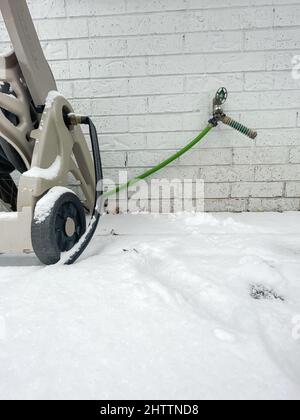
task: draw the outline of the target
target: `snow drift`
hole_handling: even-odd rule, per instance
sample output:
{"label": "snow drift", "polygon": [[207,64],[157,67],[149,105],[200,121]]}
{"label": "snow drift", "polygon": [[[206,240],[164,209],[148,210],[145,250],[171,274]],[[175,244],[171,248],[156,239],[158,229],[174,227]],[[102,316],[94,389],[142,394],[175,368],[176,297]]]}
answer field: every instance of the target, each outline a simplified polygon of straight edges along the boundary
{"label": "snow drift", "polygon": [[[45,399],[264,399],[299,399],[300,395],[300,280],[300,215],[296,213],[278,215],[210,215],[154,216],[145,215],[109,216],[103,218],[98,235],[85,256],[74,266],[40,267],[34,256],[0,256],[0,398]],[[253,297],[253,287],[262,292]]]}

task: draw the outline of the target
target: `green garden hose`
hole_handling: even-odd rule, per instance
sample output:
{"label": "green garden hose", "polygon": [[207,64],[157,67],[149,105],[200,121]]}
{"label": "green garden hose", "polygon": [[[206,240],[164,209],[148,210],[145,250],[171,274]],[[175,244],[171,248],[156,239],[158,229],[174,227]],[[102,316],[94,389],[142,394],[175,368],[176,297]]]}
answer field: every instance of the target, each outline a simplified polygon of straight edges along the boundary
{"label": "green garden hose", "polygon": [[126,183],[113,190],[103,193],[103,198],[108,198],[124,190],[128,190],[130,186],[137,184],[138,182],[151,176],[161,170],[186,153],[195,146],[209,133],[211,129],[217,126],[220,121],[253,140],[257,137],[257,132],[254,131],[248,128],[227,116],[223,111],[222,105],[226,102],[228,95],[227,89],[223,87],[218,90],[213,102],[213,117],[207,126],[196,138],[183,148],[170,157],[146,172],[130,180]]}
{"label": "green garden hose", "polygon": [[103,176],[101,158],[97,133],[96,129],[90,118],[72,114],[67,115],[65,120],[67,127],[80,124],[85,124],[89,125],[95,169],[95,178],[97,182],[97,190],[95,193],[95,204],[92,217],[86,233],[81,239],[77,246],[74,247],[73,252],[67,259],[64,264],[69,265],[74,263],[82,254],[92,239],[94,235],[101,216],[102,204],[101,202],[103,198],[108,198],[124,190],[128,190],[130,186],[138,183],[138,182],[147,178],[161,170],[186,153],[200,142],[213,128],[217,126],[220,121],[252,139],[256,139],[257,133],[251,130],[239,123],[226,116],[223,111],[222,106],[226,101],[228,94],[226,88],[220,88],[214,98],[213,107],[213,117],[209,122],[206,128],[192,141],[180,150],[159,164],[150,169],[144,173],[130,180],[126,183],[113,190],[107,192],[103,192]]}
{"label": "green garden hose", "polygon": [[178,152],[171,156],[167,159],[141,175],[130,180],[126,183],[122,185],[111,191],[105,192],[102,197],[106,198],[109,197],[129,188],[131,186],[139,182],[140,181],[149,177],[161,170],[179,158],[200,142],[210,131],[214,126],[209,123],[207,127],[192,141]]}

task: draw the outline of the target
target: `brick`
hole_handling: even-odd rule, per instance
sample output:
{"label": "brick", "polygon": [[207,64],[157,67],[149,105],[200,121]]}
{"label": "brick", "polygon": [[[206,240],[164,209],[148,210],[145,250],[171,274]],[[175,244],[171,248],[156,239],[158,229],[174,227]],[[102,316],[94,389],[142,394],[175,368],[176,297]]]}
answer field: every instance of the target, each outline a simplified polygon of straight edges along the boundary
{"label": "brick", "polygon": [[263,129],[259,130],[259,135],[256,141],[256,146],[295,146],[299,145],[300,147],[299,129],[293,128],[287,129]]}
{"label": "brick", "polygon": [[147,133],[146,138],[147,136],[147,148],[154,150],[157,149],[178,149],[184,147],[190,140],[196,136],[196,132],[185,132],[179,131],[177,132],[167,132],[151,133]]}
{"label": "brick", "polygon": [[191,56],[179,57],[181,56],[172,56],[150,57],[148,63],[148,71],[150,75],[158,75],[173,74],[175,75],[189,73],[201,73],[206,72],[207,67],[206,64],[206,60],[204,56],[189,55]]}
{"label": "brick", "polygon": [[269,71],[280,71],[284,70],[287,71],[291,71],[292,69],[292,62],[294,58],[294,57],[299,55],[299,50],[294,50],[292,51],[281,51],[271,52],[265,53],[266,61],[266,70]]}
{"label": "brick", "polygon": [[286,185],[286,197],[300,197],[300,182],[287,182]]}
{"label": "brick", "polygon": [[273,11],[271,7],[263,7],[259,8],[223,9],[221,18],[217,19],[215,10],[194,11],[192,12],[187,11],[167,13],[128,15],[110,17],[90,18],[90,32],[92,36],[101,36],[137,35],[196,32],[203,31],[211,31],[232,30],[256,28],[265,28],[272,27],[273,23]]}
{"label": "brick", "polygon": [[226,149],[200,149],[196,148],[189,153],[183,156],[179,160],[179,165],[197,165],[201,166],[222,165],[232,165],[232,150],[228,148]]}
{"label": "brick", "polygon": [[[247,71],[249,68],[253,71],[263,71],[266,69],[268,60],[274,62],[278,60],[277,67],[284,66],[286,69],[287,63],[283,62],[283,58],[280,59],[273,56],[268,57],[265,53],[233,53],[223,54],[225,53],[202,55],[188,55],[184,57],[173,56],[165,57],[149,57],[149,73],[161,75],[166,74],[173,74],[190,73],[190,74],[211,72],[212,73],[222,73]],[[289,64],[291,61],[291,57],[289,54]]]}
{"label": "brick", "polygon": [[245,90],[253,91],[280,90],[299,90],[299,80],[294,79],[291,75],[291,69],[287,70],[289,71],[275,72],[245,73]]}
{"label": "brick", "polygon": [[248,207],[248,200],[246,199],[232,199],[228,198],[230,199],[205,199],[205,203],[204,208],[206,212],[234,212],[232,213],[239,212],[246,212]]}
{"label": "brick", "polygon": [[74,96],[73,93],[73,83],[69,81],[58,81],[57,84],[58,91],[71,100],[72,100]]}
{"label": "brick", "polygon": [[73,100],[72,103],[73,107],[75,112],[82,115],[90,115],[94,114],[92,112],[91,102],[88,100]]}
{"label": "brick", "polygon": [[156,95],[178,93],[184,93],[184,76],[160,76],[158,77],[144,77],[140,78],[136,77],[128,80],[128,90],[130,95]]}
{"label": "brick", "polygon": [[[180,179],[190,179],[195,180],[199,178],[199,168],[197,167],[187,166],[182,168]],[[164,169],[163,175],[158,175],[156,179],[166,179],[171,180],[178,179],[178,167],[168,167]],[[139,167],[134,168],[129,168],[126,171],[128,175],[128,179],[130,179],[138,176],[145,171],[151,168]],[[114,168],[106,170],[106,178],[111,178],[109,179],[117,180],[119,175],[119,169]],[[121,170],[124,171],[124,168]]]}
{"label": "brick", "polygon": [[102,154],[102,163],[104,168],[112,168],[110,167],[119,168],[123,168],[125,164],[126,160],[126,153],[124,152],[108,152],[104,151]]}
{"label": "brick", "polygon": [[136,37],[127,39],[127,51],[126,55],[129,56],[159,55],[176,54],[181,53],[183,49],[183,37],[179,35],[169,35],[159,36],[151,35],[153,36]]}
{"label": "brick", "polygon": [[224,73],[222,74],[215,74],[191,75],[186,75],[186,92],[189,93],[207,92],[210,94],[210,98],[215,93],[217,88],[222,86],[226,86],[230,92],[238,91],[242,91],[244,83],[244,78],[242,73]]}
{"label": "brick", "polygon": [[56,80],[68,80],[71,78],[70,73],[69,61],[53,61],[49,63],[52,71]]}
{"label": "brick", "polygon": [[88,37],[89,34],[88,29],[88,24],[87,19],[81,18],[75,18],[73,19],[45,19],[36,21],[36,26],[39,36],[41,40],[51,40],[74,39],[79,38]]}
{"label": "brick", "polygon": [[254,181],[254,168],[249,166],[245,166],[241,165],[242,166],[212,166],[204,167],[200,168],[199,174],[199,178],[204,180],[206,182],[233,182],[250,181]]}
{"label": "brick", "polygon": [[101,135],[101,146],[102,150],[113,151],[124,150],[128,151],[133,150],[143,150],[147,148],[146,135],[143,134],[121,133],[119,134],[107,134]]}
{"label": "brick", "polygon": [[190,33],[185,35],[184,51],[188,53],[216,52],[233,51],[238,51],[242,50],[243,46],[243,34],[235,32],[210,32],[206,33]]}
{"label": "brick", "polygon": [[97,129],[99,133],[124,133],[128,132],[128,118],[126,117],[120,117],[122,116],[114,117],[111,116],[107,117],[94,117],[93,119]]}
{"label": "brick", "polygon": [[286,27],[293,26],[299,26],[300,6],[298,5],[289,5],[289,7],[283,6],[279,7],[281,6],[275,8],[274,25],[277,26],[282,26]]}
{"label": "brick", "polygon": [[295,211],[299,211],[300,207],[300,199],[286,198],[266,198],[262,199],[258,198],[249,198],[249,205],[248,210],[252,212],[274,212]]}
{"label": "brick", "polygon": [[195,95],[191,94],[179,95],[172,95],[168,96],[162,95],[151,97],[149,99],[149,112],[153,113],[157,113],[184,112],[198,112],[202,105],[203,108],[203,103],[207,103],[208,99],[206,94],[199,94]]}
{"label": "brick", "polygon": [[94,98],[109,97],[113,97],[128,96],[128,79],[104,79],[80,80],[81,79],[74,81],[74,98]]}
{"label": "brick", "polygon": [[[216,129],[210,132],[201,142],[198,146],[200,151],[202,148],[209,149],[213,149],[215,148],[222,149],[226,148],[252,146],[253,142],[252,140],[242,136],[237,131]],[[152,133],[147,133],[147,147],[153,149],[177,149],[183,147],[199,134],[199,130],[195,131],[164,132]],[[198,118],[197,122],[199,125],[204,124]]]}
{"label": "brick", "polygon": [[210,199],[229,198],[231,189],[231,184],[229,183],[205,183],[205,199]]}
{"label": "brick", "polygon": [[[190,152],[176,161],[171,165],[180,166],[193,166],[200,165],[198,166],[215,165],[230,165],[232,162],[232,154],[230,149],[220,149],[222,150],[215,149],[209,150],[211,149],[199,150],[195,149],[190,151]],[[175,150],[153,151],[144,150],[142,151],[129,153],[128,158],[128,167],[134,167],[140,165],[147,167],[155,165],[169,157],[170,155],[175,153]]]}
{"label": "brick", "polygon": [[68,42],[69,57],[72,59],[94,58],[103,57],[125,57],[127,54],[127,43],[126,39],[112,38],[114,39],[106,39],[72,40]]}
{"label": "brick", "polygon": [[262,93],[256,92],[232,93],[230,96],[230,101],[225,108],[229,111],[248,110],[255,110],[259,109],[264,110],[289,109],[293,109],[300,108],[300,96],[298,91],[283,91],[280,95],[280,99],[277,91],[271,91]]}
{"label": "brick", "polygon": [[285,110],[279,111],[280,110],[266,111],[263,110],[258,112],[254,111],[240,112],[241,118],[241,122],[247,126],[258,129],[265,128],[271,129],[280,128],[290,128],[295,127],[296,123],[297,115],[296,111]]}
{"label": "brick", "polygon": [[300,180],[300,165],[286,164],[288,165],[269,165],[257,166],[255,170],[255,180],[258,181],[296,181]]}
{"label": "brick", "polygon": [[182,129],[182,118],[176,114],[172,115],[153,115],[135,116],[129,117],[129,126],[131,132],[143,132],[168,131],[171,129],[177,131]]}
{"label": "brick", "polygon": [[289,157],[289,151],[287,148],[279,147],[255,147],[250,148],[240,148],[234,149],[233,156],[233,162],[238,165],[243,164],[247,164],[251,165],[256,164],[277,164],[288,163]]}
{"label": "brick", "polygon": [[[221,14],[216,18],[216,10],[210,10],[195,12],[195,16],[201,23],[202,30],[214,30],[218,31],[222,30],[243,29],[272,27],[273,23],[273,11],[272,7],[253,7],[249,8],[231,8],[223,9]],[[198,27],[199,29],[199,22]]]}
{"label": "brick", "polygon": [[300,147],[293,147],[290,151],[290,162],[293,163],[300,163]]}
{"label": "brick", "polygon": [[119,0],[115,1],[109,0],[66,0],[66,9],[68,16],[86,16],[105,15],[116,14],[125,12],[125,0]]}
{"label": "brick", "polygon": [[141,2],[141,0],[131,0],[127,2],[127,12],[133,12],[140,13],[138,12],[164,11],[184,10],[188,7],[189,1],[187,0],[149,0],[145,3]]}
{"label": "brick", "polygon": [[103,99],[99,98],[90,100],[92,112],[93,115],[123,115],[138,114],[142,114],[146,113],[147,102],[145,98],[107,98]]}
{"label": "brick", "polygon": [[90,66],[88,61],[84,60],[72,60],[74,61],[69,61],[70,75],[70,79],[78,79],[80,78],[85,79],[90,77]]}
{"label": "brick", "polygon": [[[210,118],[210,116],[206,109],[201,109],[196,112],[185,113],[181,114],[182,116],[182,129],[185,131],[189,131],[193,130],[199,132],[196,134],[198,134],[206,127],[208,119]],[[204,139],[206,140],[209,138],[207,137]],[[208,135],[209,136],[210,132]]]}
{"label": "brick", "polygon": [[131,58],[109,59],[102,59],[92,60],[90,63],[90,73],[92,78],[104,78],[115,77],[140,76],[146,74],[146,60],[142,56],[137,58]]}
{"label": "brick", "polygon": [[68,52],[67,43],[63,41],[51,41],[49,42],[43,42],[42,45],[43,50],[47,59],[50,60],[67,60],[68,58]]}
{"label": "brick", "polygon": [[239,198],[256,197],[254,198],[282,197],[283,193],[284,183],[282,182],[247,182],[249,183],[242,182],[232,184],[231,196],[234,198]]}
{"label": "brick", "polygon": [[33,18],[36,19],[47,19],[52,18],[65,17],[66,13],[64,1],[58,0],[39,0],[37,3],[37,0],[27,0],[27,3]]}
{"label": "brick", "polygon": [[259,31],[253,31],[245,33],[245,50],[253,50],[257,51],[262,50],[273,50],[298,49],[300,48],[299,29],[297,28],[287,28],[283,29],[274,29]]}
{"label": "brick", "polygon": [[[216,8],[214,9],[222,8],[226,8],[224,7],[230,8],[240,6],[245,6],[245,0],[232,0],[224,2],[224,0],[215,0],[212,3],[211,0],[201,0],[201,2],[198,0],[189,0],[189,8],[193,9],[197,9]],[[252,6],[263,6],[268,5],[281,4],[285,1],[286,2],[291,0],[248,0],[246,5],[247,7]]]}

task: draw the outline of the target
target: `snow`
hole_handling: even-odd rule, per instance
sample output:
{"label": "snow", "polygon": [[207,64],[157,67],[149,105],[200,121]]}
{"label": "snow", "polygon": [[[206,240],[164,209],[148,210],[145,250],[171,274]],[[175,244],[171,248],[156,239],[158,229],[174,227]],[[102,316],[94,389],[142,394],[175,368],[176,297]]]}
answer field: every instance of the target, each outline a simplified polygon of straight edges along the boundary
{"label": "snow", "polygon": [[[209,215],[205,214],[169,216],[133,215],[106,216],[102,220],[97,236],[88,250],[75,266],[41,267],[33,255],[16,257],[7,255],[0,257],[0,398],[48,399],[296,399],[300,398],[300,280],[300,214],[296,213],[272,214]],[[256,300],[250,295],[253,288],[269,290],[269,295]]]}
{"label": "snow", "polygon": [[94,231],[97,227],[97,223],[98,219],[95,216],[91,217],[85,232],[78,242],[70,251],[62,253],[61,257],[60,262],[61,265],[68,264],[68,262],[72,260],[76,256],[79,251],[83,252],[84,250],[83,246],[87,243],[89,246],[89,238],[94,235],[93,234]]}
{"label": "snow", "polygon": [[50,109],[52,106],[55,100],[59,97],[63,97],[63,96],[60,92],[56,91],[50,91],[46,99],[45,107],[46,109]]}
{"label": "snow", "polygon": [[54,187],[41,199],[38,202],[35,208],[34,218],[36,223],[42,223],[49,216],[52,209],[57,201],[62,195],[66,193],[70,193],[74,194],[75,193],[71,190],[64,187]]}
{"label": "snow", "polygon": [[[9,221],[16,220],[16,222],[18,218],[18,214],[15,212],[10,212],[4,211],[2,212],[1,210],[0,215],[0,222],[7,222],[5,221],[11,222]],[[1,203],[2,205],[2,200]],[[4,202],[3,205],[5,204]]]}
{"label": "snow", "polygon": [[22,175],[29,178],[39,178],[47,180],[55,180],[59,175],[59,174],[61,167],[61,157],[57,156],[55,160],[49,168],[45,169],[37,167],[33,167],[29,170]]}

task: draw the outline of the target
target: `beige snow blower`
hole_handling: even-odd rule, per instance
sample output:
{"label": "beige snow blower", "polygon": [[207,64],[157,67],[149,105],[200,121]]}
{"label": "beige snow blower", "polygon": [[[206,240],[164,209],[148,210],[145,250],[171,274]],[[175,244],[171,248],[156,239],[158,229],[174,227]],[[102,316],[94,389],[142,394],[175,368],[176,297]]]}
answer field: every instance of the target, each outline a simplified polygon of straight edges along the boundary
{"label": "beige snow blower", "polygon": [[[101,160],[95,127],[89,118],[75,115],[72,106],[63,96],[58,93],[56,83],[44,55],[25,0],[0,0],[0,8],[14,49],[11,53],[0,57],[0,201],[11,211],[0,213],[0,252],[35,252],[40,261],[48,265],[58,263],[63,252],[75,249],[74,254],[65,262],[72,263],[79,257],[89,242],[98,222],[96,203],[101,192],[96,192],[96,183],[102,179]],[[89,125],[94,155],[94,163],[81,128],[80,123]],[[74,177],[80,187],[80,198],[67,188],[70,176]],[[18,189],[11,175],[16,171],[21,174]],[[86,215],[92,216],[90,228],[86,234]]]}

